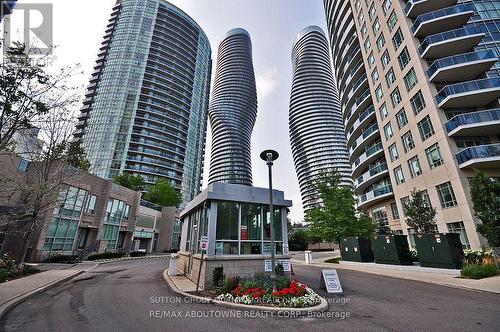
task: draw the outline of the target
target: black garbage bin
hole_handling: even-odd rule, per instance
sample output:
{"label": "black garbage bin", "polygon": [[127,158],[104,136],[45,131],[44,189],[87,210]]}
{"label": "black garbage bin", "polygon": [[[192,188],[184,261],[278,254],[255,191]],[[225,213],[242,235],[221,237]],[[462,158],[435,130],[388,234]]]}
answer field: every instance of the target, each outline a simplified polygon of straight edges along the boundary
{"label": "black garbage bin", "polygon": [[462,266],[464,255],[462,246],[459,234],[455,233],[438,233],[436,234],[417,234],[415,237],[416,248],[419,256],[420,265],[424,267],[430,267],[456,269],[460,269]]}
{"label": "black garbage bin", "polygon": [[376,263],[384,264],[405,265],[413,265],[410,252],[407,240],[406,235],[387,235],[385,236],[380,236],[372,238],[372,246],[374,257]]}
{"label": "black garbage bin", "polygon": [[343,238],[341,242],[341,252],[342,260],[346,261],[365,262],[373,262],[374,258],[373,253],[371,246],[371,240],[363,238],[357,237],[350,237],[346,238]]}

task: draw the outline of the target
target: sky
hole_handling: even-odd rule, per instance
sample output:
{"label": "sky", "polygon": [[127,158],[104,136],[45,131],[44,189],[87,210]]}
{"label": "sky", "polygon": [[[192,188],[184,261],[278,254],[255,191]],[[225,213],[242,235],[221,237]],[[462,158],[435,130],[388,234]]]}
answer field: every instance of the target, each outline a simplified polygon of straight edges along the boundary
{"label": "sky", "polygon": [[[299,187],[291,153],[288,128],[288,111],[292,76],[291,53],[292,44],[300,30],[310,25],[318,25],[326,32],[323,0],[171,0],[170,2],[183,10],[201,26],[210,40],[214,65],[213,72],[214,77],[218,46],[226,31],[236,27],[246,28],[252,40],[254,66],[257,84],[258,106],[258,113],[252,136],[252,165],[254,186],[268,187],[267,166],[259,157],[260,152],[266,149],[275,149],[280,155],[273,169],[273,188],[285,191],[285,197],[293,201],[290,216],[293,223],[303,221],[303,212]],[[18,3],[53,3],[53,43],[58,46],[54,53],[53,68],[68,66],[80,63],[83,73],[74,77],[74,83],[83,87],[87,85],[110,14],[116,0],[19,0]],[[203,189],[206,187],[209,169],[211,142],[210,129],[207,136]],[[42,19],[34,14],[31,26],[36,26]]]}

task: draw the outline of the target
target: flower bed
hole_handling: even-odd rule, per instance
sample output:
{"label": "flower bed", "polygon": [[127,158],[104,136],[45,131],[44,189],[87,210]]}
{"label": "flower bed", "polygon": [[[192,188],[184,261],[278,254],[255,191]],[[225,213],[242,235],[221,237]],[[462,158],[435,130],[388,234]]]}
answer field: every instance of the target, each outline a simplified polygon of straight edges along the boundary
{"label": "flower bed", "polygon": [[306,285],[295,280],[291,281],[289,286],[275,291],[269,288],[262,288],[258,287],[248,288],[241,284],[240,284],[233,290],[231,292],[218,295],[215,299],[221,301],[250,305],[260,305],[278,307],[302,308],[315,306],[321,303],[321,297]]}

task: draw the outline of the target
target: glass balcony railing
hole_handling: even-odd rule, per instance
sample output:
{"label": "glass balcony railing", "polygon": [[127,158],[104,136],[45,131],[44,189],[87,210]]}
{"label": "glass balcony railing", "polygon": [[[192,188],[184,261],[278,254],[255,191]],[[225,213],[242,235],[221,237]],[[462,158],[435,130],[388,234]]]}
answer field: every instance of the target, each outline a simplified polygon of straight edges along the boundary
{"label": "glass balcony railing", "polygon": [[432,77],[433,74],[439,69],[455,65],[463,64],[483,60],[494,60],[497,58],[492,50],[481,50],[478,51],[447,57],[439,59],[433,62],[431,66],[428,68],[427,73],[428,77]]}
{"label": "glass balcony railing", "polygon": [[370,177],[378,174],[387,170],[388,170],[387,164],[386,163],[382,163],[370,169],[369,173],[370,175]]}
{"label": "glass balcony railing", "polygon": [[360,197],[360,202],[363,203],[367,201],[375,198],[385,194],[391,193],[393,192],[392,185],[386,185],[388,186],[381,187],[367,193],[361,196]]}
{"label": "glass balcony railing", "polygon": [[356,159],[355,164],[355,166],[358,166],[361,162],[365,160],[372,155],[377,152],[381,151],[383,147],[381,142],[377,143],[378,144],[373,145],[366,150],[363,155],[362,155]]}
{"label": "glass balcony railing", "polygon": [[365,139],[371,134],[377,131],[378,131],[378,123],[375,123],[364,131],[362,135],[362,138]]}
{"label": "glass balcony railing", "polygon": [[467,148],[456,154],[456,157],[459,164],[462,164],[468,161],[475,159],[487,158],[496,157],[500,157],[500,144],[490,144],[492,145],[487,145],[471,147]]}
{"label": "glass balcony railing", "polygon": [[351,91],[354,92],[363,82],[367,80],[367,76],[366,73],[364,74],[354,83]]}
{"label": "glass balcony railing", "polygon": [[448,133],[452,131],[460,126],[465,125],[481,123],[481,122],[498,121],[500,120],[500,108],[495,109],[456,115],[445,124]]}
{"label": "glass balcony railing", "polygon": [[482,79],[455,84],[450,85],[446,86],[440,90],[436,97],[437,102],[439,104],[448,97],[453,95],[470,92],[492,88],[500,88],[500,77],[490,78]]}
{"label": "glass balcony railing", "polygon": [[356,98],[356,107],[360,107],[359,106],[369,95],[370,97],[370,90],[369,88],[365,90],[365,91],[360,97]]}
{"label": "glass balcony railing", "polygon": [[434,11],[418,16],[414,23],[412,27],[412,32],[415,33],[422,24],[429,21],[448,16],[456,14],[464,13],[469,11],[474,12],[473,6],[469,4],[462,4]]}
{"label": "glass balcony railing", "polygon": [[367,117],[375,112],[374,106],[372,105],[364,111],[359,117],[359,122],[361,122]]}
{"label": "glass balcony railing", "polygon": [[470,26],[461,28],[432,35],[427,37],[423,40],[419,49],[419,54],[423,54],[426,49],[432,44],[439,43],[444,41],[453,39],[463,37],[481,34],[482,32],[480,29],[474,26]]}

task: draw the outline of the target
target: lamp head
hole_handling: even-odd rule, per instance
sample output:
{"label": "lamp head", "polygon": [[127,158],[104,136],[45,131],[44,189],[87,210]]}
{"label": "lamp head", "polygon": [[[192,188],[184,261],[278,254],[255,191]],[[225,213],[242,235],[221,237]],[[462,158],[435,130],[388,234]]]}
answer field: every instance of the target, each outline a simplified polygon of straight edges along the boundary
{"label": "lamp head", "polygon": [[268,163],[268,164],[271,163],[279,157],[279,153],[273,150],[266,150],[262,152],[261,151],[260,158]]}

